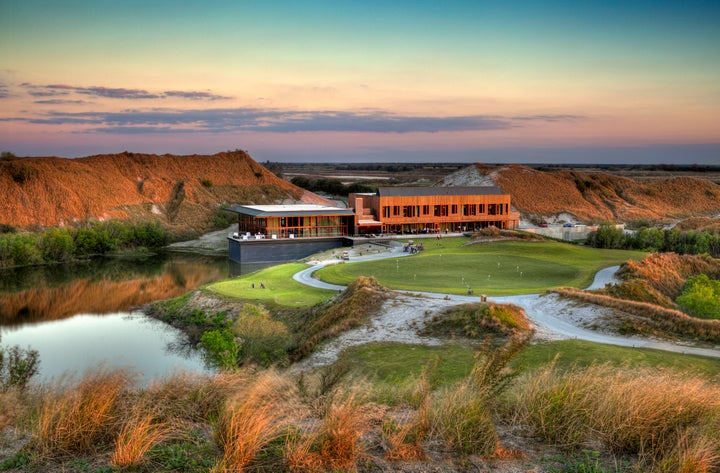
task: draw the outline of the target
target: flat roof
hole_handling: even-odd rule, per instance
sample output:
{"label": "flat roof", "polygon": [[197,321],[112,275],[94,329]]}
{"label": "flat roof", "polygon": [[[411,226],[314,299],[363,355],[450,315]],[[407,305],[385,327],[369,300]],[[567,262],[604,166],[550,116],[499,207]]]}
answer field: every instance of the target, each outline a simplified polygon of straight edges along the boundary
{"label": "flat roof", "polygon": [[295,205],[238,205],[227,207],[224,210],[255,217],[290,216],[337,215],[345,215],[350,216],[354,215],[353,209],[343,208],[313,204],[297,204]]}
{"label": "flat roof", "polygon": [[477,195],[503,195],[502,190],[497,186],[444,186],[440,187],[378,187],[377,195],[386,197],[395,196],[454,196]]}

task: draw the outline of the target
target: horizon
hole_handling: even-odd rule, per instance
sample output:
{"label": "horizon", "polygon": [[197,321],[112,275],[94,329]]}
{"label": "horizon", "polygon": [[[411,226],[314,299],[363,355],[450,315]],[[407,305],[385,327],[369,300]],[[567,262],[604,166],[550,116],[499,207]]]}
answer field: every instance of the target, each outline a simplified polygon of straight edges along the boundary
{"label": "horizon", "polygon": [[244,149],[258,162],[474,162],[548,164],[652,164],[711,165],[720,163],[720,38],[720,3],[705,0],[616,2],[511,0],[503,2],[448,1],[441,4],[403,0],[392,3],[270,0],[261,4],[216,0],[208,2],[70,1],[8,0],[0,4],[0,149],[21,156],[82,157],[128,150],[151,154],[213,154],[222,149]]}

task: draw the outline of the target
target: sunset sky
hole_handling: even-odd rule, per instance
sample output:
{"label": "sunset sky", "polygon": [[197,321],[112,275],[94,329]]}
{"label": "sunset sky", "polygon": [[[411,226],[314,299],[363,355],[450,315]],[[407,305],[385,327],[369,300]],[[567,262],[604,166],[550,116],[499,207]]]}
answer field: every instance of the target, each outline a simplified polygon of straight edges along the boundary
{"label": "sunset sky", "polygon": [[0,149],[22,156],[80,156],[127,151],[143,153],[206,154],[237,148],[248,150],[257,161],[424,161],[720,164],[720,1],[609,0],[527,1],[443,1],[162,0],[0,0]]}

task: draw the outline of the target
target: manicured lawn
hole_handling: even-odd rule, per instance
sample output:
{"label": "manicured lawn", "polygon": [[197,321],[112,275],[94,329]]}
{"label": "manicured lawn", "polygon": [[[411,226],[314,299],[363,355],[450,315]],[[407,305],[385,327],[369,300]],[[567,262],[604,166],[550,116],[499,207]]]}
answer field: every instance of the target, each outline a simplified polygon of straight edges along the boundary
{"label": "manicured lawn", "polygon": [[323,281],[346,285],[361,275],[373,276],[382,284],[390,288],[414,291],[424,291],[457,294],[466,294],[470,288],[475,294],[503,295],[537,293],[558,286],[586,287],[591,283],[595,273],[600,269],[644,256],[643,252],[615,250],[603,250],[555,242],[529,242],[507,241],[466,245],[469,239],[459,237],[436,240],[422,240],[426,250],[412,256],[331,266],[320,270],[316,273]]}
{"label": "manicured lawn", "polygon": [[[219,282],[208,286],[209,290],[224,296],[251,301],[271,303],[287,307],[308,307],[328,299],[335,291],[313,288],[297,282],[292,278],[293,274],[307,268],[308,265],[301,263],[290,263],[264,269],[232,279]],[[262,283],[266,288],[260,288]]]}
{"label": "manicured lawn", "polygon": [[[342,356],[352,361],[353,370],[373,381],[400,385],[411,379],[417,378],[424,366],[437,363],[433,380],[440,384],[452,383],[460,380],[469,373],[472,366],[474,349],[460,344],[448,344],[441,347],[434,347],[396,343],[371,343],[348,349]],[[630,368],[653,367],[675,369],[686,373],[693,372],[710,378],[720,376],[720,360],[691,355],[678,354],[654,350],[619,347],[578,340],[566,340],[538,344],[527,346],[512,363],[527,370],[533,370],[548,364],[559,354],[557,364],[558,368],[585,367],[593,363],[609,363],[615,366],[626,366]]]}

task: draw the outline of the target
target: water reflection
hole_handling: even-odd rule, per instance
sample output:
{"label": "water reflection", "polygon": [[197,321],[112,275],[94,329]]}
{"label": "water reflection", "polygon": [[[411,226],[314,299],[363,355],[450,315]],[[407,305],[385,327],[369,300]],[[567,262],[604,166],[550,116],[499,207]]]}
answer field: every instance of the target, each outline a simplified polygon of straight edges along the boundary
{"label": "water reflection", "polygon": [[182,344],[183,334],[172,327],[146,316],[141,312],[119,312],[100,316],[88,314],[82,314],[62,320],[26,326],[21,330],[3,331],[2,344],[9,346],[31,347],[40,353],[40,370],[37,381],[48,381],[70,374],[80,374],[101,366],[111,369],[125,369],[139,373],[141,380],[155,379],[177,372],[200,373],[211,371],[205,364],[199,352],[193,349],[179,350],[174,349]]}
{"label": "water reflection", "polygon": [[204,284],[229,277],[228,259],[198,255],[174,254],[157,256],[140,260],[114,259],[99,259],[77,264],[6,270],[0,273],[0,326],[11,327],[62,319],[81,313],[103,314],[125,310],[151,302],[179,296]]}
{"label": "water reflection", "polygon": [[17,346],[37,350],[40,355],[40,372],[37,380],[45,381],[68,374],[81,374],[100,365],[109,368],[125,368],[142,373],[141,379],[147,380],[165,376],[175,371],[198,373],[212,370],[206,366],[199,352],[181,331],[147,316],[135,308],[153,301],[177,297],[205,284],[254,271],[268,265],[230,265],[228,258],[184,253],[169,253],[142,259],[99,258],[81,263],[0,270],[0,343],[4,346]]}

